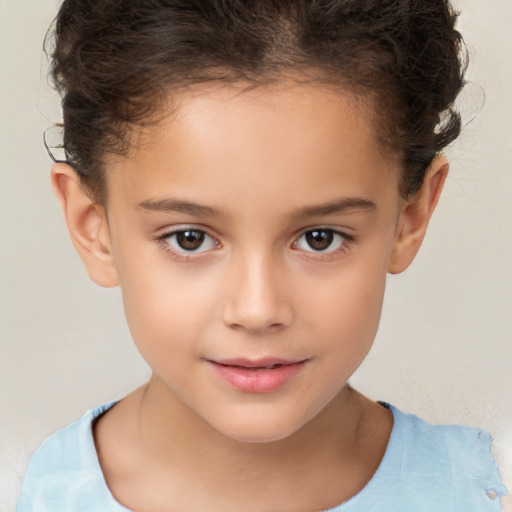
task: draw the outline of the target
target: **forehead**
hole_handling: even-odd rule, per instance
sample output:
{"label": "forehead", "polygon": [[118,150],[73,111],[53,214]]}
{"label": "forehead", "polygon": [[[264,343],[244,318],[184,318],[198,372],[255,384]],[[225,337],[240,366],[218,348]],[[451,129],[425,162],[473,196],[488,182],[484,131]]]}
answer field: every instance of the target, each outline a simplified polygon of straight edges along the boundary
{"label": "forehead", "polygon": [[151,144],[163,142],[163,138],[172,139],[202,137],[203,147],[210,148],[207,141],[218,142],[228,139],[233,141],[246,135],[256,137],[255,142],[259,141],[269,145],[269,131],[278,138],[275,143],[286,141],[291,144],[299,140],[303,143],[309,141],[319,144],[324,140],[327,145],[334,138],[342,137],[343,125],[351,124],[366,139],[359,141],[374,149],[380,148],[377,135],[374,131],[374,109],[371,99],[341,89],[315,83],[305,83],[284,80],[273,84],[256,86],[243,83],[223,85],[198,86],[172,96],[172,113],[160,123],[143,133],[143,144],[139,147],[151,149]]}
{"label": "forehead", "polygon": [[204,86],[174,94],[172,112],[162,120],[140,131],[128,155],[113,161],[107,174],[107,183],[110,193],[121,188],[136,195],[154,196],[159,189],[164,194],[192,194],[202,187],[232,189],[249,197],[263,194],[286,197],[292,187],[298,197],[316,191],[327,197],[333,189],[342,186],[349,195],[352,189],[368,188],[375,192],[378,187],[390,185],[398,190],[399,173],[397,159],[380,146],[374,126],[371,102],[350,92],[318,85],[282,82],[250,89],[245,85]]}

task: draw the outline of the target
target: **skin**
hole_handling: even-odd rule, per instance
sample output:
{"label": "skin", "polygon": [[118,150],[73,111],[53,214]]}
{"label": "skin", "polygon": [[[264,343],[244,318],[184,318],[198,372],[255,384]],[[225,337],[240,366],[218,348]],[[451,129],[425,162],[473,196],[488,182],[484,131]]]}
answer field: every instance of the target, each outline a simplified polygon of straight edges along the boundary
{"label": "skin", "polygon": [[[181,95],[177,112],[143,134],[140,144],[125,157],[108,157],[107,205],[97,205],[82,189],[72,168],[58,163],[51,172],[54,188],[61,202],[74,243],[92,279],[102,286],[121,286],[127,319],[134,341],[154,373],[149,383],[120,402],[100,419],[94,428],[97,451],[107,483],[117,500],[134,511],[308,511],[331,508],[355,495],[371,479],[385,452],[393,421],[387,410],[352,390],[346,383],[370,350],[378,327],[387,273],[398,273],[407,268],[418,251],[443,186],[449,166],[443,156],[435,159],[419,192],[406,200],[399,195],[400,160],[378,145],[370,108],[350,93],[284,82],[247,91],[234,86],[208,87]],[[219,378],[208,361],[242,357],[253,360],[270,357],[305,362],[296,376],[277,390],[266,393],[242,392]],[[198,252],[186,253],[171,233],[180,229],[197,229],[208,235]],[[320,251],[311,247],[305,234],[316,228],[335,234],[332,245]]]}

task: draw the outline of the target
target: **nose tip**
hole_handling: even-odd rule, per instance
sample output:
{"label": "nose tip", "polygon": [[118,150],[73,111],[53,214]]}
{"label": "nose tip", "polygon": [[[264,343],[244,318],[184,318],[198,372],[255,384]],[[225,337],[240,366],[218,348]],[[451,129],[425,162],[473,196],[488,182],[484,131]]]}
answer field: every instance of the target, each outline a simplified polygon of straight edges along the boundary
{"label": "nose tip", "polygon": [[279,330],[289,326],[293,319],[292,306],[285,296],[283,283],[277,281],[269,265],[253,264],[247,265],[239,272],[232,276],[229,296],[224,308],[224,323],[234,329],[256,332],[265,332]]}
{"label": "nose tip", "polygon": [[276,323],[278,322],[270,323],[263,323],[259,321],[255,317],[250,319],[246,319],[239,321],[229,322],[229,327],[235,330],[241,330],[250,332],[255,333],[260,333],[280,330],[285,326],[284,323]]}
{"label": "nose tip", "polygon": [[279,330],[283,328],[287,325],[287,322],[279,320],[273,311],[263,312],[261,309],[255,310],[239,304],[236,312],[230,311],[225,316],[225,323],[234,330],[243,330],[255,333],[262,332],[266,332]]}

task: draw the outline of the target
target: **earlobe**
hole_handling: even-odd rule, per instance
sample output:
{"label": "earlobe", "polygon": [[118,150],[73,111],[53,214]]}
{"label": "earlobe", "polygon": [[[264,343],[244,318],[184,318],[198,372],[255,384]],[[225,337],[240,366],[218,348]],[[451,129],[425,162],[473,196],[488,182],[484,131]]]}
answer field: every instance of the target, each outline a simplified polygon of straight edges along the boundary
{"label": "earlobe", "polygon": [[58,163],[53,166],[51,173],[51,178],[53,189],[61,205],[73,244],[85,265],[90,278],[100,286],[113,287],[118,285],[119,281],[112,253],[109,228],[104,208],[93,201],[83,188],[77,175],[73,168],[66,164]]}
{"label": "earlobe", "polygon": [[445,157],[439,155],[432,162],[426,174],[421,188],[412,196],[405,201],[397,223],[396,237],[388,268],[388,272],[392,274],[400,273],[407,269],[414,259],[423,241],[430,220],[440,197],[449,169],[449,164]]}

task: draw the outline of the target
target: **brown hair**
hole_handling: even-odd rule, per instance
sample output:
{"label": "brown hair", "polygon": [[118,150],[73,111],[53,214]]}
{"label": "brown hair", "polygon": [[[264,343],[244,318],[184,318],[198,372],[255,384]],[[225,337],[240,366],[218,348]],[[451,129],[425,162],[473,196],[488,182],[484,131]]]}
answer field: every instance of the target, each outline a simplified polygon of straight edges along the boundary
{"label": "brown hair", "polygon": [[170,90],[208,81],[245,81],[256,85],[280,78],[289,72],[344,87],[373,98],[377,112],[379,137],[402,155],[404,169],[401,192],[404,196],[414,193],[421,184],[425,173],[434,156],[457,137],[460,131],[460,117],[452,105],[463,84],[462,37],[454,28],[456,15],[447,0],[64,0],[55,22],[54,39],[47,38],[47,53],[51,54],[53,80],[62,97],[64,124],[64,147],[68,159],[93,197],[101,203],[105,198],[102,158],[107,153],[123,154],[127,151],[129,130],[155,116],[163,106]]}

